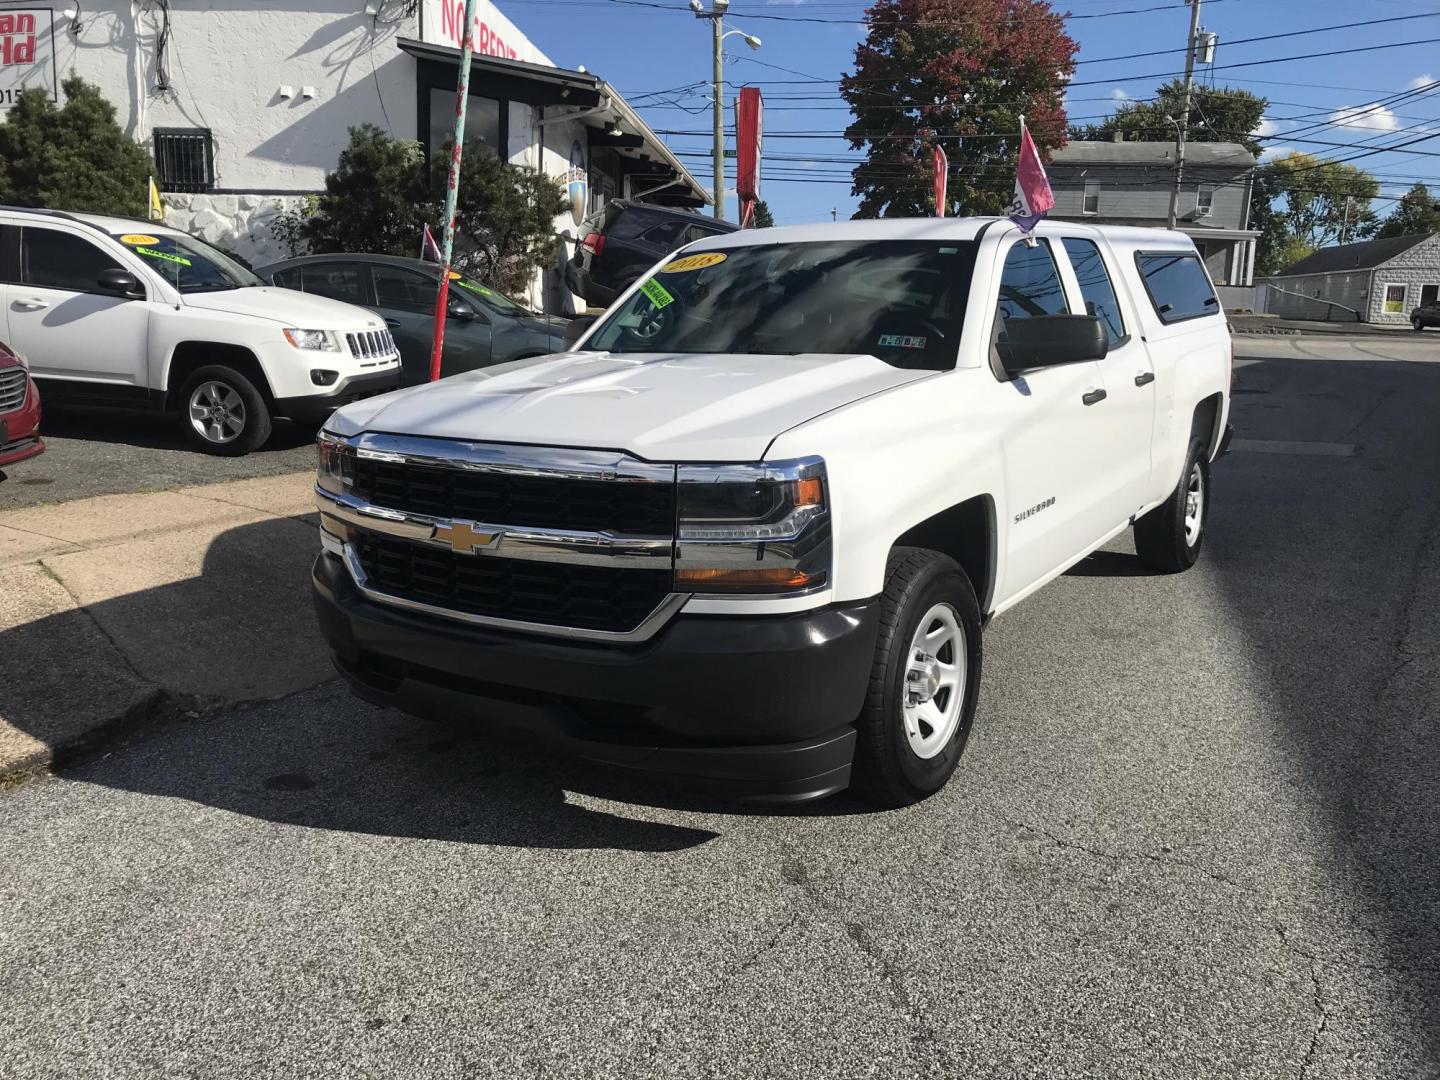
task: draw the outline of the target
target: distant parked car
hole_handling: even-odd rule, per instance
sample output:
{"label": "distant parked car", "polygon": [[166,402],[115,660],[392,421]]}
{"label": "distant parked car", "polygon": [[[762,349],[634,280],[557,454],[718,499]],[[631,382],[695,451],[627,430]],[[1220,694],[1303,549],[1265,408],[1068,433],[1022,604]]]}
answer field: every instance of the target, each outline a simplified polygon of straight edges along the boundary
{"label": "distant parked car", "polygon": [[1411,320],[1412,326],[1417,332],[1431,326],[1440,326],[1440,301],[1433,301],[1421,305],[1413,309],[1411,313]]}
{"label": "distant parked car", "polygon": [[581,240],[565,271],[565,280],[570,289],[593,305],[608,306],[665,255],[694,241],[738,230],[737,224],[702,217],[691,211],[613,200],[585,220],[580,229]]}
{"label": "distant parked car", "polygon": [[40,437],[41,405],[39,392],[30,376],[25,362],[0,341],[0,467],[35,457],[46,449]]}
{"label": "distant parked car", "polygon": [[[256,273],[273,284],[367,307],[380,315],[397,343],[402,359],[402,385],[415,385],[428,380],[433,336],[433,316],[441,269],[433,262],[374,254],[326,254],[289,259],[259,268]],[[441,376],[446,376],[513,360],[563,351],[566,319],[536,313],[498,291],[461,275],[451,280]]]}

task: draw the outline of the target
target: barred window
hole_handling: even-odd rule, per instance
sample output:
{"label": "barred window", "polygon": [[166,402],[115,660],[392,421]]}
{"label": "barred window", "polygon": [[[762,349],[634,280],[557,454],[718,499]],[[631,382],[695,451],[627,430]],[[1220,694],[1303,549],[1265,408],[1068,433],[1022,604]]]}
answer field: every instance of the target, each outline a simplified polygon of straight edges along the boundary
{"label": "barred window", "polygon": [[157,181],[159,188],[164,191],[187,193],[204,192],[214,188],[213,148],[211,130],[207,128],[159,128],[154,130],[154,157],[158,172]]}

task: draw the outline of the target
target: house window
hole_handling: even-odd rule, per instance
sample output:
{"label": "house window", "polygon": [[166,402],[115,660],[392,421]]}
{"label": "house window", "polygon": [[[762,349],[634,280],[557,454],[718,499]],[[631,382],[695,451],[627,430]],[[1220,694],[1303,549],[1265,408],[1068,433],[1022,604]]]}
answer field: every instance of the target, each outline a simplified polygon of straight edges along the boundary
{"label": "house window", "polygon": [[170,192],[191,193],[210,191],[214,186],[213,142],[210,128],[158,128],[153,132],[154,156],[158,174],[157,181],[159,189]]}
{"label": "house window", "polygon": [[1099,214],[1100,186],[1099,181],[1086,181],[1084,187],[1082,212],[1087,215],[1095,215]]}
{"label": "house window", "polygon": [[[465,138],[467,143],[477,140],[492,148],[503,158],[505,154],[502,144],[502,104],[499,100],[471,94],[467,104]],[[429,92],[430,98],[429,121],[429,150],[432,155],[443,147],[453,136],[455,116],[455,91],[431,88]]]}
{"label": "house window", "polygon": [[1407,284],[1387,284],[1384,288],[1384,296],[1382,309],[1384,314],[1406,314]]}
{"label": "house window", "polygon": [[1421,301],[1420,299],[1421,306],[1435,305],[1440,299],[1440,284],[1422,284]]}
{"label": "house window", "polygon": [[1213,185],[1199,185],[1197,192],[1197,217],[1208,217],[1212,213],[1214,193],[1215,189]]}

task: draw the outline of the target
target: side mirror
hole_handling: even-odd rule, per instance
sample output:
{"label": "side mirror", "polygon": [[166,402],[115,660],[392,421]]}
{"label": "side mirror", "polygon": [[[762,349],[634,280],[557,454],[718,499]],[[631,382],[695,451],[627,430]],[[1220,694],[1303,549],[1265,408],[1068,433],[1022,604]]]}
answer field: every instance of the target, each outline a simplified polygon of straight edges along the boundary
{"label": "side mirror", "polygon": [[597,321],[598,317],[593,315],[581,315],[573,318],[566,326],[564,334],[565,350],[573,349],[576,343]]}
{"label": "side mirror", "polygon": [[128,299],[145,299],[145,291],[133,273],[120,269],[108,269],[101,272],[97,279],[97,285],[100,291]]}
{"label": "side mirror", "polygon": [[455,297],[450,297],[447,302],[447,317],[463,321],[473,321],[477,316],[475,309],[462,299]]}
{"label": "side mirror", "polygon": [[1103,359],[1108,351],[1108,335],[1104,323],[1096,316],[1064,314],[1010,320],[1005,323],[1002,337],[995,345],[1005,371],[1013,377],[1038,368]]}

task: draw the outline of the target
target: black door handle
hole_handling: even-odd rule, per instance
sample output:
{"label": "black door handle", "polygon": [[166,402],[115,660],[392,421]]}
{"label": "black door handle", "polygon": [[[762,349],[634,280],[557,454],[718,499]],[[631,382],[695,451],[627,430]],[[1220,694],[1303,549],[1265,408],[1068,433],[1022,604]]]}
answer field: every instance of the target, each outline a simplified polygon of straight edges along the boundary
{"label": "black door handle", "polygon": [[1144,372],[1135,376],[1134,382],[1137,387],[1142,387],[1154,381],[1156,377],[1153,372]]}
{"label": "black door handle", "polygon": [[1106,389],[1097,389],[1085,393],[1082,397],[1083,404],[1087,406],[1092,405],[1104,400],[1108,396]]}

